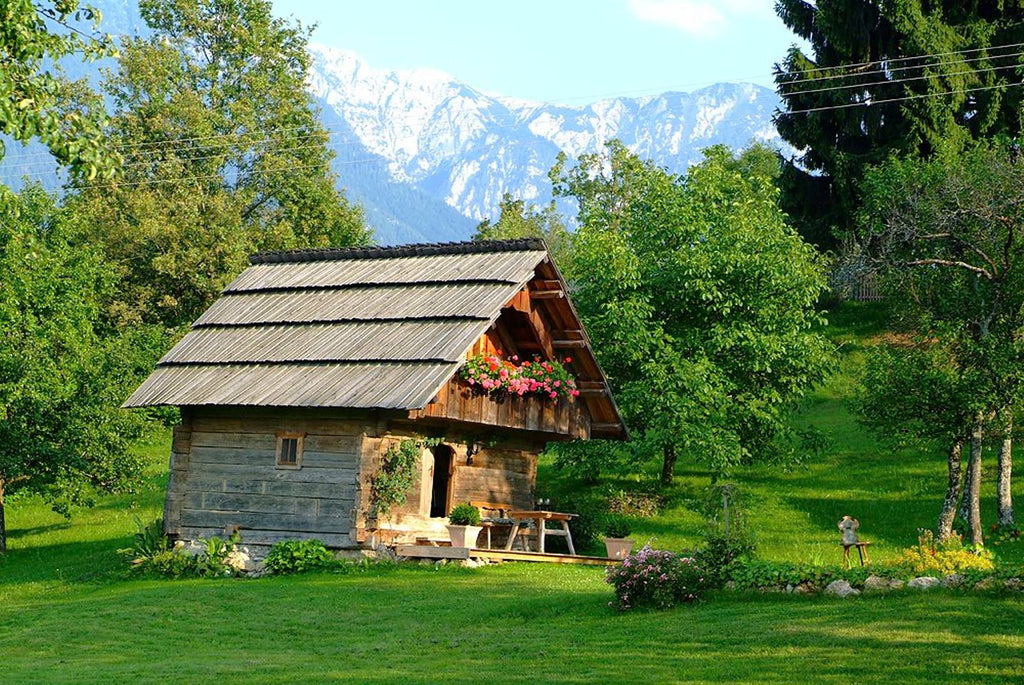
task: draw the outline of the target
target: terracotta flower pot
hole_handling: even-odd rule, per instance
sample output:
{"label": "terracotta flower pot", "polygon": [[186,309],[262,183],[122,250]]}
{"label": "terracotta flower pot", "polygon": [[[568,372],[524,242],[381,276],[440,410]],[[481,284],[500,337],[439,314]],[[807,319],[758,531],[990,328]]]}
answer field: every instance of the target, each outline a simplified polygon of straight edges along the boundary
{"label": "terracotta flower pot", "polygon": [[612,538],[606,537],[604,540],[606,547],[608,558],[617,559],[623,559],[628,556],[634,543],[633,539],[625,538]]}
{"label": "terracotta flower pot", "polygon": [[478,537],[483,528],[479,526],[457,525],[447,524],[447,526],[452,547],[463,547],[474,548]]}

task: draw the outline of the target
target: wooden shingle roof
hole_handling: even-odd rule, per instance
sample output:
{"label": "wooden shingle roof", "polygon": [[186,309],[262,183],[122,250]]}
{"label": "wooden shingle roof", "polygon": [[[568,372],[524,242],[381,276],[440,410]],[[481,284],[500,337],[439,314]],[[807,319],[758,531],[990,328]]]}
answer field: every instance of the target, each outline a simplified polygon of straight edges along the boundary
{"label": "wooden shingle roof", "polygon": [[[125,407],[218,405],[408,409],[423,409],[456,372],[473,345],[497,320],[503,307],[535,277],[542,266],[546,274],[557,274],[542,240],[520,240],[260,253],[250,258],[252,265],[236,278],[179,343],[162,358],[151,375],[125,403]],[[622,422],[608,394],[606,417]],[[601,375],[588,345],[584,355]],[[565,316],[577,320],[567,301]]]}

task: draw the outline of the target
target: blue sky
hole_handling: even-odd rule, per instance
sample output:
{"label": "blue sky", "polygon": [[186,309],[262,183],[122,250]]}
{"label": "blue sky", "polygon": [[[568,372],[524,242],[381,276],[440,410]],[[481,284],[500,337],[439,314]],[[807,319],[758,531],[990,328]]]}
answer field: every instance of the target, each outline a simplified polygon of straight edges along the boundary
{"label": "blue sky", "polygon": [[488,0],[275,0],[275,10],[282,16],[293,15],[306,24],[318,23],[313,41],[355,51],[376,68],[404,68],[423,67],[439,69],[480,90],[531,100],[579,104],[610,96],[651,94],[669,90],[691,90],[719,81],[747,81],[771,86],[771,70],[796,39],[773,13],[773,0],[522,0],[513,3]]}

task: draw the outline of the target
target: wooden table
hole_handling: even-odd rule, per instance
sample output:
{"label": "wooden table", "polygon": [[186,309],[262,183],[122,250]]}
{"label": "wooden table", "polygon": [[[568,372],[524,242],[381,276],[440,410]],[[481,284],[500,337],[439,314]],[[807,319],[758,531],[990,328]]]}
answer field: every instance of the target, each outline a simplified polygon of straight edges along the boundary
{"label": "wooden table", "polygon": [[[538,540],[537,551],[541,553],[545,553],[545,535],[565,536],[570,555],[575,555],[574,548],[568,523],[576,514],[536,510],[509,511],[509,516],[513,521],[512,528],[505,546],[505,550],[511,550],[513,542],[519,533],[522,524],[533,521],[537,531]],[[546,530],[546,521],[553,521],[561,523],[561,529]]]}

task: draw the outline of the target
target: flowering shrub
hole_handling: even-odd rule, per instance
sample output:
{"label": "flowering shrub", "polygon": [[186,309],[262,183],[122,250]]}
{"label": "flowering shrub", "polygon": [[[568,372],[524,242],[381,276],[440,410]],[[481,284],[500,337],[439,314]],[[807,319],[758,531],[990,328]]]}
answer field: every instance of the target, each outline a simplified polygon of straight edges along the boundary
{"label": "flowering shrub", "polygon": [[[524,361],[520,364],[517,356],[513,356],[509,361],[494,355],[478,355],[469,359],[461,371],[461,378],[471,386],[490,393],[505,393],[512,395],[536,394],[554,399],[574,397],[579,395],[572,377],[564,365],[558,361],[548,362],[536,357],[531,361]],[[563,363],[570,363],[572,358],[566,357]]]}
{"label": "flowering shrub", "polygon": [[918,544],[901,551],[895,560],[896,564],[916,573],[927,573],[940,576],[971,571],[991,571],[994,567],[993,556],[991,552],[983,548],[964,546],[959,535],[954,535],[944,540],[936,541],[931,531],[923,531],[919,537]]}
{"label": "flowering shrub", "polygon": [[700,597],[704,587],[704,577],[694,559],[680,556],[668,551],[654,550],[649,546],[645,546],[637,552],[626,557],[620,566],[608,568],[606,581],[614,587],[616,600],[609,604],[623,611],[638,607],[670,608],[681,602],[692,603]]}
{"label": "flowering shrub", "polygon": [[1021,530],[1015,526],[1007,525],[1000,526],[999,524],[992,524],[990,531],[990,541],[992,545],[996,546],[1004,544],[1018,542],[1021,538]]}

